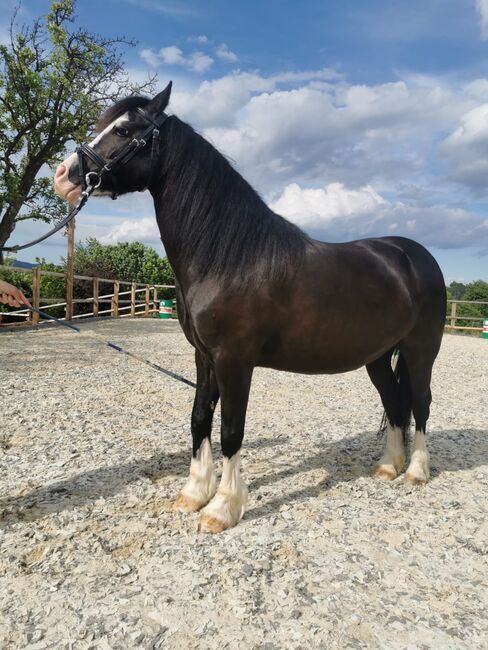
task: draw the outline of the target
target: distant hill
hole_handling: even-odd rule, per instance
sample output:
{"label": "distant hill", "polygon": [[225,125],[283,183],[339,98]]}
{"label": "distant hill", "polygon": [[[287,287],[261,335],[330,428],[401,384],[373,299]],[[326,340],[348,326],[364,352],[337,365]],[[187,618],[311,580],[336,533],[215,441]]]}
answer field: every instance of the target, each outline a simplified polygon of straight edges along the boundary
{"label": "distant hill", "polygon": [[18,260],[14,260],[12,264],[13,267],[21,268],[30,269],[37,267],[39,265],[36,263],[31,263]]}

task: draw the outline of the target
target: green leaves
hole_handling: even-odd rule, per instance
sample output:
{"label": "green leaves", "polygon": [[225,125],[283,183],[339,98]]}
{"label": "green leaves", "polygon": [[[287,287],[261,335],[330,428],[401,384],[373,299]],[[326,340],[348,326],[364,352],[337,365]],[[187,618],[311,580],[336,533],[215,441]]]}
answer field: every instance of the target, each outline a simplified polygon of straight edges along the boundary
{"label": "green leaves", "polygon": [[174,275],[167,258],[161,258],[154,249],[139,242],[125,243],[120,243],[116,245],[103,245],[94,238],[88,238],[85,243],[80,243],[75,246],[74,263],[75,273],[82,275],[97,275],[101,277],[116,278],[134,282],[153,284],[174,284]]}

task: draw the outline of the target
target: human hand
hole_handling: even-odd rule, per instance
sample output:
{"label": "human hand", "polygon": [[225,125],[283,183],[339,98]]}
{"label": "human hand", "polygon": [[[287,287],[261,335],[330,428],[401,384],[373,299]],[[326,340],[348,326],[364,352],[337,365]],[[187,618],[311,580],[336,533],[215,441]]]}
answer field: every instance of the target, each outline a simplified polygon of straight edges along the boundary
{"label": "human hand", "polygon": [[7,304],[11,307],[19,307],[25,305],[31,306],[29,302],[18,288],[0,279],[0,302]]}

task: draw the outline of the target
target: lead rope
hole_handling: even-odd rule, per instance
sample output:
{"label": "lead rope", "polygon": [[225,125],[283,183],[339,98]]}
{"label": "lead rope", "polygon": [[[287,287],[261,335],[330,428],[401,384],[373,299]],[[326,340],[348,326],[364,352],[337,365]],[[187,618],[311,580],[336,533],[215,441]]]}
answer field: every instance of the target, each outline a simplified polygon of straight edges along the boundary
{"label": "lead rope", "polygon": [[0,251],[11,252],[16,252],[32,246],[43,241],[56,233],[71,222],[74,217],[79,213],[86,203],[91,194],[96,188],[96,186],[91,184],[87,184],[86,189],[83,190],[77,203],[70,211],[67,216],[52,229],[40,237],[25,244],[6,247],[0,247]]}
{"label": "lead rope", "polygon": [[[149,366],[154,369],[162,373],[191,387],[196,389],[197,385],[189,380],[178,374],[166,369],[151,361],[137,355],[124,349],[120,346],[108,340],[103,340],[96,336],[90,336],[90,339],[93,339],[102,345],[105,345],[134,359]],[[33,312],[38,314],[44,318],[48,319],[54,322],[58,325],[68,328],[82,335],[81,329],[71,324],[61,320],[43,311],[24,303],[24,306]]]}

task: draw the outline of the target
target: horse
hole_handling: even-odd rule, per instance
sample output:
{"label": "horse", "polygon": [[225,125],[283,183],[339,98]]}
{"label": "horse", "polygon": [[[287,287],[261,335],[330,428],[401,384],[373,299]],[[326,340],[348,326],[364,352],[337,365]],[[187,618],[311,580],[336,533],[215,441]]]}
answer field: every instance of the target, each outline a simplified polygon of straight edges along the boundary
{"label": "horse", "polygon": [[[384,450],[375,470],[376,477],[392,481],[402,472],[406,459],[407,430],[413,413],[415,433],[405,480],[420,485],[429,480],[429,454],[426,443],[426,428],[431,402],[431,374],[444,332],[446,297],[443,275],[433,256],[417,242],[401,237],[368,238],[344,243],[328,243],[314,239],[268,207],[261,197],[216,148],[177,116],[166,114],[172,83],[154,97],[131,96],[117,102],[103,113],[96,124],[97,137],[57,166],[54,182],[57,194],[74,202],[87,187],[96,195],[116,195],[148,189],[153,198],[157,222],[166,254],[175,274],[178,319],[186,337],[195,350],[197,384],[191,416],[192,451],[189,476],[175,502],[175,511],[199,512],[199,531],[218,533],[239,523],[245,511],[249,494],[239,466],[250,387],[255,366],[293,372],[315,374],[344,373],[364,366],[382,401],[387,420]],[[217,489],[210,438],[214,411],[220,398],[221,408],[222,476]],[[391,363],[394,350],[400,355],[395,372]]]}

